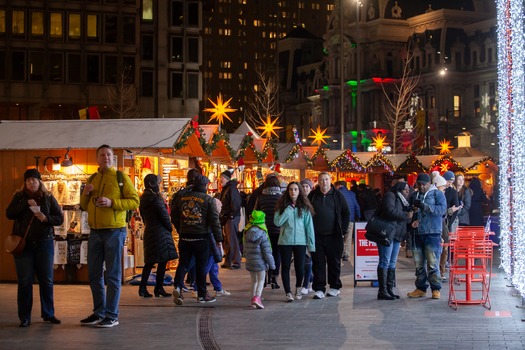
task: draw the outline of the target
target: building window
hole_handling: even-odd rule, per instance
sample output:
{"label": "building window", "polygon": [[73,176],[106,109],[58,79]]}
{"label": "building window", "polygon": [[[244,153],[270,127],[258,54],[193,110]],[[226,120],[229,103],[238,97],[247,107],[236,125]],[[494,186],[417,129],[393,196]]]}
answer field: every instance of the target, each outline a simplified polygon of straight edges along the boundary
{"label": "building window", "polygon": [[19,81],[24,81],[25,79],[25,71],[26,57],[25,52],[15,51],[16,52],[12,52],[12,57],[11,76],[12,80]]}
{"label": "building window", "polygon": [[172,37],[171,44],[171,61],[174,62],[182,62],[183,60],[183,38],[181,37]]}
{"label": "building window", "polygon": [[496,92],[496,84],[494,82],[490,82],[492,83],[489,83],[489,96],[495,96]]}
{"label": "building window", "polygon": [[115,55],[105,55],[104,58],[104,84],[115,84],[118,70],[118,57]]}
{"label": "building window", "polygon": [[23,35],[25,32],[25,12],[20,10],[13,10],[12,13],[12,34],[19,35]]}
{"label": "building window", "polygon": [[68,15],[68,34],[70,39],[80,39],[81,33],[80,29],[81,27],[81,15],[79,14],[74,14],[74,13]]}
{"label": "building window", "polygon": [[2,51],[0,51],[0,80],[6,80],[6,53]]}
{"label": "building window", "polygon": [[117,30],[118,20],[117,16],[109,15],[108,15],[104,17],[105,24],[104,22],[104,42],[107,43],[117,43],[117,37],[118,33]]}
{"label": "building window", "polygon": [[188,4],[188,26],[193,27],[198,27],[199,25],[199,4],[195,2],[192,2]]}
{"label": "building window", "polygon": [[50,61],[49,59],[50,65],[50,80],[54,82],[62,82],[63,80],[63,55],[60,53],[53,53],[51,54],[50,55]]}
{"label": "building window", "polygon": [[453,113],[454,117],[458,118],[461,117],[461,96],[457,95],[454,95],[453,98]]}
{"label": "building window", "polygon": [[100,59],[99,55],[88,55],[86,64],[87,66],[87,82],[96,84],[100,83]]}
{"label": "building window", "polygon": [[182,73],[175,73],[175,72],[171,74],[171,98],[183,98],[183,77]]}
{"label": "building window", "polygon": [[123,59],[123,63],[125,79],[126,83],[130,84],[134,84],[135,82],[135,57],[133,56],[124,56]]}
{"label": "building window", "polygon": [[36,36],[43,36],[44,32],[43,20],[44,16],[43,12],[32,12],[31,15],[31,35]]}
{"label": "building window", "polygon": [[142,71],[141,74],[141,78],[140,93],[142,97],[153,97],[153,89],[154,85],[153,78],[154,76],[153,71]]}
{"label": "building window", "polygon": [[195,72],[197,73],[188,73],[188,98],[192,98],[197,99],[199,98],[199,73]]}
{"label": "building window", "polygon": [[184,23],[183,4],[181,1],[172,1],[171,4],[171,25],[177,27],[182,27]]}
{"label": "building window", "polygon": [[50,14],[50,34],[51,38],[62,38],[63,34],[63,20],[62,13],[57,13],[55,12]]}
{"label": "building window", "polygon": [[199,61],[199,39],[197,38],[188,38],[188,62],[198,63]]}
{"label": "building window", "polygon": [[68,83],[80,83],[81,81],[81,55],[77,54],[68,54],[67,57],[67,79]]}
{"label": "building window", "polygon": [[481,114],[481,111],[480,102],[481,101],[477,100],[475,101],[474,102],[474,115],[476,118],[480,118]]}
{"label": "building window", "polygon": [[30,81],[41,81],[43,80],[44,72],[44,61],[42,58],[42,52],[33,52],[29,53],[29,77]]}
{"label": "building window", "polygon": [[93,39],[97,39],[98,41],[98,16],[96,15],[87,15],[87,31],[86,29],[87,34],[87,38],[92,40]]}
{"label": "building window", "polygon": [[126,16],[123,20],[123,26],[124,26],[123,30],[124,36],[123,40],[124,44],[127,44],[134,45],[136,41],[135,38],[135,18],[130,16]]}
{"label": "building window", "polygon": [[474,98],[476,99],[480,97],[480,86],[478,85],[474,85]]}
{"label": "building window", "polygon": [[141,46],[141,56],[143,60],[153,60],[153,35],[148,34],[144,34],[142,35]]}
{"label": "building window", "polygon": [[5,34],[6,30],[6,16],[5,18],[6,11],[4,10],[0,10],[0,33]]}
{"label": "building window", "polygon": [[142,21],[153,21],[153,0],[142,0]]}

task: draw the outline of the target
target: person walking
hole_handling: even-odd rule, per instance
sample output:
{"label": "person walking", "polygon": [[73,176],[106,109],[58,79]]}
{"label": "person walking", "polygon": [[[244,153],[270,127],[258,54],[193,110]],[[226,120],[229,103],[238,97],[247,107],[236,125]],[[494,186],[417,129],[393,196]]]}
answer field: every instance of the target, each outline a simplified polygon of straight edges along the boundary
{"label": "person walking", "polygon": [[147,283],[153,266],[157,263],[156,278],[156,284],[154,290],[155,297],[171,297],[171,293],[167,293],[163,287],[166,268],[168,261],[178,258],[172,234],[172,225],[164,198],[161,196],[159,187],[160,181],[159,175],[149,174],[144,179],[145,190],[140,199],[140,213],[145,225],[143,241],[144,253],[144,260],[145,264],[142,271],[142,276],[139,289],[139,296],[146,298],[153,297],[147,290]]}
{"label": "person walking", "polygon": [[335,189],[331,183],[331,175],[326,172],[321,172],[318,177],[319,186],[311,192],[308,197],[316,214],[313,219],[315,234],[315,251],[312,255],[314,282],[313,280],[314,299],[321,299],[325,297],[327,277],[330,288],[326,294],[327,296],[334,297],[339,295],[342,284],[340,279],[341,267],[341,260],[344,242],[344,237],[347,233],[348,229],[350,214],[348,206],[341,192]]}
{"label": "person walking", "polygon": [[55,316],[53,274],[54,248],[54,226],[61,226],[64,220],[62,211],[57,201],[42,183],[41,176],[37,169],[29,169],[24,174],[24,183],[21,189],[16,192],[6,210],[7,219],[14,221],[12,234],[22,236],[27,232],[25,247],[20,255],[14,255],[15,264],[18,282],[17,297],[18,315],[20,322],[19,327],[27,327],[31,325],[31,314],[33,303],[33,286],[35,274],[38,280],[40,295],[41,316],[45,322],[56,324],[62,323]]}
{"label": "person walking", "polygon": [[251,306],[260,309],[265,309],[262,300],[262,294],[267,270],[275,270],[275,262],[271,250],[271,245],[268,237],[264,212],[253,209],[249,222],[245,228],[244,239],[244,243],[246,262],[246,270],[250,271],[251,285]]}
{"label": "person walking", "polygon": [[471,205],[472,195],[472,190],[465,185],[465,178],[463,173],[457,172],[455,175],[455,187],[458,193],[458,197],[460,202],[460,209],[458,212],[458,226],[470,226],[470,220],[469,213]]}
{"label": "person walking", "polygon": [[351,253],[351,249],[354,226],[355,221],[359,219],[361,211],[355,193],[349,190],[348,190],[346,182],[342,180],[334,183],[335,188],[341,191],[349,207],[350,215],[348,231],[345,237],[342,260],[347,262]]}
{"label": "person walking", "polygon": [[[180,217],[172,217],[175,221],[175,227],[179,227],[179,249],[180,263],[187,267],[193,255],[195,259],[197,292],[197,301],[200,303],[210,303],[215,301],[215,297],[208,295],[206,284],[207,265],[210,255],[210,229],[213,234],[217,244],[223,241],[223,238],[218,216],[213,197],[206,194],[209,181],[204,175],[198,175],[194,177],[192,190],[182,195],[180,199]],[[183,299],[180,286],[184,277],[184,268],[176,272],[174,283],[173,297],[175,305],[183,305]]]}
{"label": "person walking", "polygon": [[122,276],[122,266],[124,242],[127,235],[126,222],[126,211],[139,208],[139,196],[130,179],[126,174],[120,173],[122,179],[120,183],[119,175],[113,165],[114,156],[112,148],[107,145],[101,145],[97,150],[98,172],[90,177],[82,192],[80,205],[82,209],[87,211],[90,230],[88,241],[88,272],[94,307],[93,312],[90,316],[80,321],[81,325],[95,325],[102,328],[110,328],[118,325],[119,304]]}
{"label": "person walking", "polygon": [[407,294],[408,297],[415,298],[426,296],[427,289],[430,285],[433,299],[440,299],[441,280],[439,264],[441,252],[441,241],[443,218],[447,209],[445,196],[443,192],[438,190],[435,185],[431,184],[429,174],[422,173],[417,176],[416,184],[418,191],[414,196],[412,205],[418,209],[415,212],[414,219],[411,225],[416,229],[413,233],[413,254],[416,279],[415,284],[416,288],[414,291]]}
{"label": "person walking", "polygon": [[305,257],[308,249],[310,254],[315,252],[315,236],[312,217],[314,212],[313,208],[304,193],[301,185],[297,182],[290,182],[287,187],[285,192],[278,201],[273,223],[280,228],[280,233],[278,242],[281,256],[282,266],[281,273],[286,300],[290,302],[294,300],[290,285],[290,270],[292,258],[293,257],[296,279],[295,299],[302,299],[302,293],[301,291],[303,283]]}
{"label": "person walking", "polygon": [[394,289],[396,282],[396,265],[401,243],[405,238],[407,231],[407,224],[412,219],[413,213],[410,205],[407,200],[410,190],[409,185],[405,182],[397,182],[389,191],[384,194],[379,213],[379,216],[384,219],[396,223],[396,227],[394,231],[389,233],[389,239],[391,243],[388,246],[378,243],[379,260],[377,272],[379,287],[377,299],[382,300],[387,300],[400,299],[399,295],[395,294]]}
{"label": "person walking", "polygon": [[224,240],[225,260],[223,265],[221,265],[222,268],[239,269],[241,264],[241,254],[238,236],[238,230],[240,219],[241,204],[242,200],[238,189],[237,188],[237,180],[231,178],[232,174],[229,169],[220,174],[220,180],[222,188],[221,197],[222,208],[219,216],[221,224],[223,228]]}
{"label": "person walking", "polygon": [[277,176],[267,176],[264,185],[263,191],[259,196],[254,206],[255,210],[259,210],[265,212],[266,225],[272,248],[272,254],[274,258],[276,269],[274,270],[270,270],[268,274],[268,279],[272,289],[279,289],[280,287],[277,281],[279,274],[279,270],[281,262],[280,248],[278,242],[280,238],[280,229],[274,222],[274,216],[278,200],[282,197],[282,193],[279,180]]}

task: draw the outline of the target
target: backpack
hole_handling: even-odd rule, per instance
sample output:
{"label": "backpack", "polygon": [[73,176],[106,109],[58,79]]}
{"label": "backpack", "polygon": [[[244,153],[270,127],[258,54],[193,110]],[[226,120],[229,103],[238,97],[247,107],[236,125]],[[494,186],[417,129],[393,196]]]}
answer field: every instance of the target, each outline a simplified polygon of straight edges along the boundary
{"label": "backpack", "polygon": [[[124,185],[123,178],[123,173],[119,170],[116,171],[117,178],[117,182],[119,186],[121,194],[121,198],[124,198],[123,189]],[[131,221],[133,214],[133,210],[126,210],[126,223],[128,223]],[[96,172],[89,177],[87,183],[91,183],[95,176],[96,176]]]}

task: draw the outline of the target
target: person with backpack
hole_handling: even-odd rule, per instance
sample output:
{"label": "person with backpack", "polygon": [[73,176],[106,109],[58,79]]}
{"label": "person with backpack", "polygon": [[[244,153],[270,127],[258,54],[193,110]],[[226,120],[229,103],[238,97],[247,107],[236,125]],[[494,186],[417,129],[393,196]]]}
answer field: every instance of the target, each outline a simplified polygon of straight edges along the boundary
{"label": "person with backpack", "polygon": [[[124,242],[127,234],[126,225],[126,211],[137,209],[140,203],[138,194],[129,177],[123,173],[118,174],[113,165],[113,151],[111,147],[104,144],[98,148],[96,154],[99,167],[97,173],[89,179],[83,190],[80,203],[82,209],[88,211],[88,221],[90,228],[88,243],[88,257],[87,255],[89,281],[94,305],[92,315],[80,321],[82,325],[95,326],[103,328],[109,328],[118,325],[119,304],[122,276],[122,266]],[[122,176],[121,183],[118,177]],[[106,290],[105,280],[107,284]]]}

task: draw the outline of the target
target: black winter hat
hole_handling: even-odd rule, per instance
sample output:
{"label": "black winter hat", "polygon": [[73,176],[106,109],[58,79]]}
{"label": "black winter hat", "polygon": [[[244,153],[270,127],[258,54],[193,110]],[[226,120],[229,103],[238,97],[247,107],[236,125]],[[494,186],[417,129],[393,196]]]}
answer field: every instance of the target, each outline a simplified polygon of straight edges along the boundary
{"label": "black winter hat", "polygon": [[228,180],[231,180],[232,174],[230,171],[231,170],[226,170],[224,171],[219,175],[224,177]]}
{"label": "black winter hat", "polygon": [[29,169],[25,171],[24,176],[24,181],[28,179],[29,178],[35,178],[41,180],[41,176],[37,169]]}

